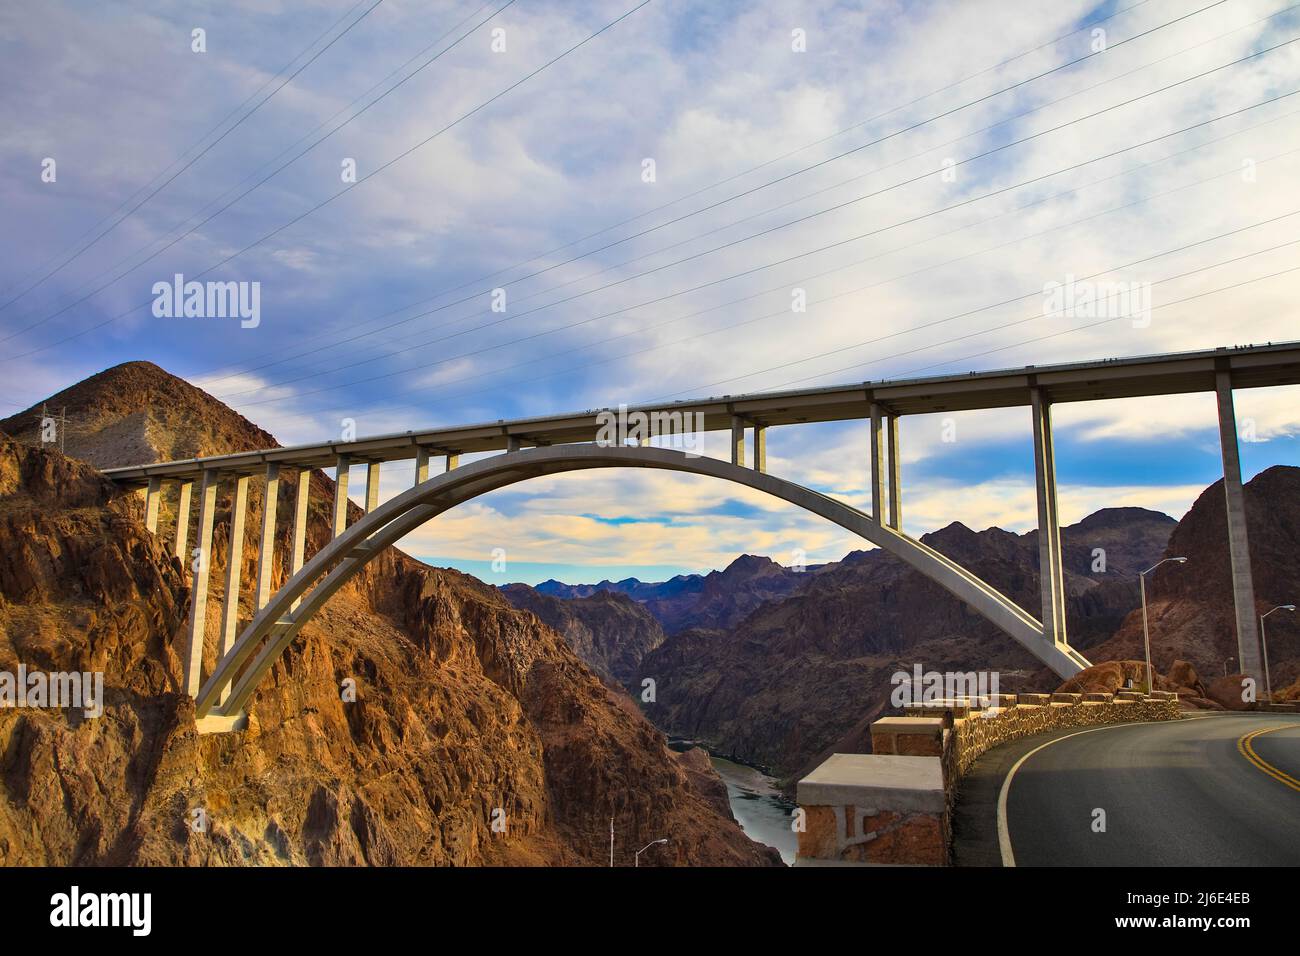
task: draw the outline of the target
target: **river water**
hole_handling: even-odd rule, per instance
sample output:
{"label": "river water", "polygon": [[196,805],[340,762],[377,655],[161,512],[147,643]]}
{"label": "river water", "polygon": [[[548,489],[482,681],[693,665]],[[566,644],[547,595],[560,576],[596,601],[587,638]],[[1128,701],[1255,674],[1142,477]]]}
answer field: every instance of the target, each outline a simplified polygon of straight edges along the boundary
{"label": "river water", "polygon": [[773,779],[752,768],[711,755],[712,765],[725,782],[733,815],[751,839],[775,847],[787,865],[794,865],[797,846],[797,836],[791,829],[791,816],[794,806],[783,799]]}

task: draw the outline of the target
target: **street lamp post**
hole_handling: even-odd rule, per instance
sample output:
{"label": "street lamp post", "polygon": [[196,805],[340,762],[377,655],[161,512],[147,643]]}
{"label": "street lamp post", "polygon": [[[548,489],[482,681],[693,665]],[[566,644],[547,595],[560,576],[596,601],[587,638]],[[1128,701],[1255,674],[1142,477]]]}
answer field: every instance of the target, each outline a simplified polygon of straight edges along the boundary
{"label": "street lamp post", "polygon": [[635,853],[634,858],[634,867],[639,869],[639,856],[651,847],[658,844],[668,844],[668,838],[661,838],[650,843]]}
{"label": "street lamp post", "polygon": [[1271,681],[1269,672],[1267,646],[1264,619],[1270,614],[1277,610],[1284,609],[1294,612],[1297,605],[1290,604],[1275,606],[1269,611],[1260,616],[1260,632],[1266,681],[1266,689],[1267,699],[1272,703],[1271,686]]}
{"label": "street lamp post", "polygon": [[1146,664],[1148,687],[1148,696],[1155,691],[1154,684],[1150,645],[1145,584],[1145,576],[1166,562],[1186,563],[1187,558],[1182,556],[1166,558],[1139,574]]}

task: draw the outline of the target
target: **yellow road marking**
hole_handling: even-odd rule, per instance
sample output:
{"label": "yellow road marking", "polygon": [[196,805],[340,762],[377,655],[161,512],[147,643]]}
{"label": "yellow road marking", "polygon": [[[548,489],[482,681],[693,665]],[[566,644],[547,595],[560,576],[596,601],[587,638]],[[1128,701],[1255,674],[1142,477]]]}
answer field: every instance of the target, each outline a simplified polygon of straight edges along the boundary
{"label": "yellow road marking", "polygon": [[1256,768],[1294,790],[1300,792],[1300,781],[1272,765],[1259,756],[1253,748],[1252,743],[1256,737],[1279,730],[1292,729],[1300,725],[1294,724],[1288,724],[1254,731],[1243,735],[1237,742],[1237,747],[1240,753]]}

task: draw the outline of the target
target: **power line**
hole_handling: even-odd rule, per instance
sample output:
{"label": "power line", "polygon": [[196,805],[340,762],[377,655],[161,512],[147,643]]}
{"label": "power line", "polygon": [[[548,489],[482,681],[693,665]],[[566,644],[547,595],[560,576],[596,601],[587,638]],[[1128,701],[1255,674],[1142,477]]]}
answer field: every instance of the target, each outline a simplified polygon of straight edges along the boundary
{"label": "power line", "polygon": [[[1110,45],[1104,50],[1095,50],[1083,56],[1059,65],[1051,69],[1035,75],[1008,86],[946,111],[930,118],[895,131],[887,135],[859,146],[803,169],[779,178],[732,197],[734,199],[746,195],[794,176],[833,161],[889,139],[925,125],[929,123],[955,113],[1004,93],[1018,88],[1043,77],[1050,75],[1099,55],[1103,52],[1108,52],[1126,43],[1136,40],[1194,16],[1200,13],[1228,2],[1228,0],[1214,0],[1214,2],[1142,32]],[[359,185],[403,158],[411,152],[419,148],[430,140],[425,140],[417,144],[409,150],[401,154],[371,173],[359,180],[350,187],[334,194],[315,206],[311,207],[307,211],[275,230],[269,233],[223,260],[212,267],[199,274],[200,277],[223,265],[253,248],[304,218],[335,199]],[[28,352],[16,357],[23,357],[56,346],[79,336],[95,330],[113,322],[122,317],[143,307],[149,303],[146,302],[136,306],[131,309],[110,318],[94,326],[88,328],[67,338]],[[50,315],[36,323],[38,325],[55,317],[80,302],[96,294],[115,282],[123,276],[119,276],[102,286],[76,302],[70,304],[57,312]],[[651,0],[644,0],[644,2],[623,15],[619,20],[627,17]],[[449,126],[428,138],[431,139],[444,132]],[[166,250],[169,246],[152,255],[149,259]],[[607,29],[619,21],[617,20],[603,28]],[[137,268],[150,260],[147,259],[133,268]],[[519,82],[524,82],[535,74],[531,74]],[[516,281],[521,281],[532,276],[526,276]],[[501,95],[510,91],[511,87],[504,91]],[[571,50],[561,55],[562,59]],[[588,37],[583,44],[594,37]],[[221,209],[209,220],[219,214]],[[545,69],[550,63],[540,68]],[[198,228],[206,223],[200,223]],[[483,104],[479,109],[488,104]]]}
{"label": "power line", "polygon": [[[371,5],[267,95],[168,178],[87,243],[18,294],[0,305],[1,311],[56,274],[115,229],[167,186],[197,162],[256,112],[297,76],[371,13],[384,0],[375,0]],[[1,342],[42,323],[37,323],[4,337]]]}
{"label": "power line", "polygon": [[[987,355],[1015,348],[1102,326],[1118,320],[1124,316],[1118,316],[1036,337],[956,359],[952,359],[906,372],[901,374],[910,375],[957,362],[964,362]],[[1295,272],[1300,270],[1300,266],[1297,266],[1191,296],[1175,302],[1167,303],[1152,307],[1152,311],[1227,291]]]}
{"label": "power line", "polygon": [[[1262,101],[1166,134],[1101,155],[1033,178],[976,196],[885,226],[772,262],[750,268],[734,274],[705,282],[683,290],[666,294],[636,305],[626,307],[572,323],[568,325],[536,333],[493,346],[486,347],[479,352],[489,351],[514,344],[558,331],[562,331],[621,314],[628,311],[694,292],[800,259],[836,248],[900,226],[910,224],[940,213],[963,207],[988,198],[1041,181],[1104,159],[1110,158],[1217,121],[1300,93],[1300,89],[1289,93],[1270,98]],[[575,294],[548,304],[511,316],[507,316],[424,343],[419,348],[499,325],[507,321],[519,318],[596,293],[695,259],[769,233],[798,222],[802,222],[822,213],[817,213],[760,232],[750,236],[728,242],[710,249],[609,283],[591,290]],[[299,394],[308,395],[330,390],[389,378],[412,371],[412,367],[361,379],[357,379],[337,386],[320,388]],[[263,388],[267,388],[289,384],[300,379],[279,381]],[[243,403],[251,405],[264,404],[262,401]],[[1029,140],[1043,134],[1033,134]],[[842,208],[845,203],[830,209]],[[411,351],[410,347],[399,352]],[[432,367],[428,366],[415,366],[415,368]],[[1207,72],[1214,72],[1222,67]],[[443,364],[436,362],[431,365]],[[464,358],[465,354],[457,357]],[[1072,125],[1068,123],[1062,126]],[[442,362],[453,360],[447,359]]]}
{"label": "power line", "polygon": [[[177,228],[185,229],[187,224],[194,220],[195,224],[190,233],[207,221],[203,217],[213,208],[259,177],[281,159],[318,132],[326,127],[336,119],[360,103],[368,96],[383,86],[394,77],[399,75],[409,65],[436,47],[449,36],[489,6],[489,2],[484,2],[423,48],[347,104],[336,111],[329,117],[301,136],[271,159],[263,163],[255,170],[236,184],[205,204],[197,213],[185,217],[168,231],[169,234]],[[97,282],[103,277],[117,270],[143,252],[147,253],[150,247],[168,243],[168,235],[165,235],[133,251],[78,285],[68,295],[73,296]],[[148,260],[143,258],[136,264],[122,274],[128,274]],[[183,235],[173,237],[173,241],[180,241],[188,232]],[[156,252],[161,253],[168,245],[164,245]],[[137,195],[147,186],[137,190]],[[46,307],[54,304],[52,299]],[[271,82],[267,81],[263,88]],[[93,230],[87,230],[86,235]]]}
{"label": "power line", "polygon": [[[72,241],[71,246],[75,245],[126,207],[138,196],[198,147],[255,98],[281,75],[355,11],[365,0],[359,0],[279,70],[205,133],[166,167],[156,173],[145,183],[139,187],[113,210],[96,221]],[[29,269],[23,277],[17,280],[6,289],[4,295],[8,293],[42,269],[46,268],[58,258],[57,253],[38,266]]]}
{"label": "power line", "polygon": [[[701,390],[713,388],[757,375],[763,374],[859,348],[899,335],[925,328],[981,311],[981,309],[970,313],[966,313],[874,339],[868,340],[783,363],[743,375],[732,377],[694,388],[651,399],[651,403],[668,399],[689,392],[696,394]],[[828,375],[838,374],[907,355],[985,334],[1002,330],[1033,321],[1038,321],[1050,316],[1041,311],[1030,316],[934,344],[920,347],[863,363],[851,365],[785,382],[769,387],[771,389],[778,389]],[[1209,265],[1151,282],[1153,286],[1183,278],[1280,249],[1300,244],[1300,239],[1294,239],[1253,252],[1223,260]],[[1247,280],[1152,307],[1151,311],[1185,303],[1212,294],[1237,288],[1299,270],[1298,266],[1253,279]],[[1084,281],[1116,270],[1111,269],[1077,281]],[[1300,210],[1297,210],[1278,218],[1286,218],[1300,214]],[[1128,316],[1117,316],[1106,321],[1113,321],[1117,318],[1132,318]],[[1102,298],[1114,298],[1118,292]],[[1042,289],[1029,295],[1042,294]]]}
{"label": "power line", "polygon": [[[838,132],[758,165],[728,178],[631,218],[607,227],[597,232],[517,264],[443,290],[431,296],[379,315],[374,321],[378,321],[445,295],[457,292],[471,285],[498,277],[504,273],[539,260],[619,227],[676,204],[682,201],[760,169],[819,144],[838,137],[844,133],[884,117],[976,77],[1052,44],[1063,37],[1058,37],[1031,50],[1013,57],[941,89],[925,95],[910,102],[848,127]],[[516,278],[510,284],[516,284],[535,277],[649,233],[718,207],[724,204],[751,194],[859,151],[920,127],[1003,93],[1017,88],[1035,80],[1067,68],[1098,55],[1098,51],[1068,62],[962,105],[853,148],[765,183],[756,186],[704,207],[686,215],[669,220],[653,227],[600,247],[586,252],[581,255]],[[350,336],[340,341],[310,349],[288,358],[266,363],[214,380],[218,381],[254,371],[259,371],[275,365],[357,340],[454,306],[464,303],[484,294],[485,290],[484,289],[443,305],[396,322],[362,333]],[[1112,50],[1126,43],[1148,35],[1218,5],[1226,0],[1216,2],[1111,45],[1107,50]],[[1137,4],[1117,12],[1112,17],[1141,5]],[[1077,30],[1064,36],[1069,36],[1081,31]],[[1108,17],[1096,22],[1106,22]]]}
{"label": "power line", "polygon": [[[751,215],[657,249],[601,268],[550,287],[529,294],[514,300],[516,304],[534,299],[550,292],[554,292],[636,262],[644,260],[714,234],[725,231],[741,224],[764,216],[818,195],[837,189],[848,184],[902,164],[911,160],[945,148],[963,140],[1040,111],[1063,101],[1090,91],[1175,57],[1239,31],[1247,28],[1296,8],[1299,4],[1295,4],[1283,10],[1212,38],[1146,64],[1142,66],[1094,84],[1000,121],[947,142],[877,168],[836,184],[832,185]],[[476,295],[457,300],[391,323],[368,332],[359,333],[337,342],[308,349],[293,355],[274,360],[255,367],[248,371],[257,371],[278,365],[344,344],[370,337],[376,333],[406,324],[474,299],[483,294],[481,292]],[[392,349],[368,358],[355,361],[323,371],[315,370],[294,378],[285,379],[256,388],[227,393],[219,397],[236,397],[260,390],[289,384],[319,375],[357,367],[368,364],[444,341],[448,337],[439,337],[404,348]],[[545,272],[571,263],[624,242],[625,239],[591,251],[582,256],[562,262],[541,271]],[[491,314],[490,309],[452,320],[458,322],[470,318]],[[637,235],[644,235],[671,223],[664,223]],[[232,376],[226,376],[206,383],[210,389],[214,383],[222,381]],[[911,180],[889,187],[890,190],[918,180]],[[985,153],[962,162],[968,162],[989,155]],[[886,190],[882,190],[860,198],[869,198]],[[466,332],[476,331],[487,326],[479,326]],[[1018,145],[1018,143],[1010,143],[1000,149]],[[931,174],[927,173],[917,179],[923,178]],[[518,313],[510,318],[519,318]],[[566,302],[571,300],[565,299],[559,302]],[[1087,119],[1092,117],[1084,117],[1080,119]],[[627,238],[636,238],[635,235]],[[492,325],[501,323],[488,323]],[[462,332],[455,335],[466,334]],[[855,202],[860,200],[850,200]]]}
{"label": "power line", "polygon": [[[717,385],[727,384],[727,382],[735,381],[739,378],[746,378],[782,368],[789,367],[789,365],[798,364],[835,354],[838,352],[874,344],[874,343],[886,341],[890,338],[895,338],[903,334],[907,334],[930,328],[961,319],[965,319],[977,313],[987,311],[991,308],[997,308],[1024,299],[1029,298],[1036,294],[1041,294],[1041,289],[1031,293],[1027,293],[1023,295],[984,306],[970,311],[958,313],[959,315],[947,316],[942,319],[938,319],[922,325],[892,333],[886,334],[877,338],[868,339],[864,342],[855,343],[851,346],[846,346],[841,349],[834,349],[808,357],[810,358],[794,360],[790,362],[777,365],[769,369],[762,369],[758,372],[752,372],[733,378],[725,378],[725,380],[701,386],[701,388],[713,388]],[[1291,216],[1300,215],[1300,208],[1297,211],[1289,212],[1285,215],[1272,217],[1269,219],[1223,233],[1217,235],[1181,246],[1167,250],[1158,254],[1139,259],[1104,269],[1100,272],[1094,273],[1090,276],[1084,276],[1077,281],[1086,281],[1106,273],[1118,271],[1118,269],[1129,268],[1133,265],[1137,265],[1153,259],[1160,259],[1166,256],[1173,255],[1177,252],[1182,252],[1194,247],[1203,245],[1207,242],[1213,242],[1219,239],[1226,238],[1250,229],[1256,229],[1263,225],[1269,225],[1284,219],[1290,219]],[[326,388],[317,389],[306,392],[295,394],[294,398],[303,398],[309,395],[325,392],[333,392],[339,388],[346,388],[346,384],[342,386],[326,386]],[[256,402],[243,402],[244,406],[268,405],[271,402],[280,400],[267,398]],[[760,317],[774,317],[777,315],[789,315],[789,308],[784,308],[779,312],[775,312],[770,315]],[[453,362],[457,359],[467,358],[467,355],[458,355],[453,358],[443,360],[443,362]],[[841,293],[825,299],[830,300],[843,297],[851,293]],[[660,401],[660,398],[668,398],[670,395],[659,395],[661,396],[650,401]],[[1174,278],[1182,278],[1182,276],[1174,276],[1161,281],[1170,281]],[[683,394],[685,392],[677,392],[672,395]],[[619,358],[629,358],[625,354]],[[822,304],[819,301],[810,304]],[[414,369],[406,369],[407,373]],[[1291,243],[1284,243],[1284,245],[1291,245]],[[388,376],[375,376],[379,378]],[[700,389],[694,389],[696,393]],[[757,319],[749,321],[759,321]],[[433,364],[443,364],[441,362]],[[920,272],[924,272],[923,268]],[[652,351],[648,349],[644,351]]]}
{"label": "power line", "polygon": [[[508,0],[482,21],[467,31],[451,44],[436,54],[420,67],[369,103],[363,108],[249,188],[190,229],[172,240],[129,269],[120,273],[110,280],[56,311],[0,340],[5,341],[41,325],[96,295],[198,230],[302,157],[404,84],[428,66],[455,47],[480,27],[516,1]],[[199,274],[203,276],[257,245],[335,199],[371,177],[371,173],[337,193],[279,229]],[[148,303],[142,303],[99,324],[60,341],[36,350],[40,351],[65,342],[111,323]],[[23,355],[35,354],[29,351]]]}
{"label": "power line", "polygon": [[[386,170],[396,163],[520,86],[649,4],[653,0],[642,0],[638,4],[498,93],[432,134],[338,192],[333,194],[287,222],[197,274],[194,279],[201,278],[254,248]],[[14,357],[18,358],[44,351],[102,327],[150,303],[144,302],[122,313],[57,342],[49,344]],[[501,9],[516,1],[509,0]]]}
{"label": "power line", "polygon": [[[1233,175],[1239,175],[1240,168],[1230,170],[1141,199],[1034,233],[1029,234],[906,273],[809,301],[808,305],[821,305],[903,279],[917,276],[965,259],[976,257],[1036,238],[1191,188]],[[641,334],[780,291],[789,291],[790,284],[786,283],[747,296],[603,339],[523,362],[442,383],[432,388],[423,388],[418,391],[439,393],[449,386],[483,378],[605,345],[633,335]],[[733,330],[773,318],[790,317],[790,307],[786,306],[778,310],[629,352],[566,368],[530,379],[530,383],[586,370],[596,366],[620,361],[712,335]],[[808,282],[929,241],[933,236],[911,244],[886,251],[816,275],[793,280],[797,282]],[[447,395],[439,394],[437,400],[444,401],[497,392],[496,388],[456,392]],[[1261,160],[1259,165],[1300,152],[1299,147]],[[1011,213],[1001,213],[964,227],[957,231],[988,223]],[[380,408],[423,408],[412,403],[390,404]],[[1015,212],[1048,200],[1038,200],[1011,212]],[[1075,189],[1056,194],[1051,199],[1079,191]],[[1117,177],[1112,176],[1096,181],[1089,186]],[[451,361],[466,357],[454,356]]]}

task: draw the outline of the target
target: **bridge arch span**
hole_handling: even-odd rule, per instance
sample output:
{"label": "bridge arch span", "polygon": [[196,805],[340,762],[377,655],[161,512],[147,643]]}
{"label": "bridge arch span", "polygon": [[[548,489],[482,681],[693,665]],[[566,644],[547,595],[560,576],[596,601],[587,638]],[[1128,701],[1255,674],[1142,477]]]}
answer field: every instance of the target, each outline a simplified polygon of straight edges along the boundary
{"label": "bridge arch span", "polygon": [[353,576],[383,549],[438,515],[488,492],[537,477],[600,468],[649,468],[714,477],[759,490],[827,519],[900,558],[991,621],[1062,677],[1069,677],[1089,664],[1069,646],[1048,641],[1040,622],[1005,595],[938,552],[846,504],[785,479],[714,458],[689,456],[679,451],[649,447],[604,447],[592,443],[532,448],[487,458],[431,478],[371,511],[319,551],[254,616],[199,691],[196,703],[197,716],[238,714],[301,627]]}

